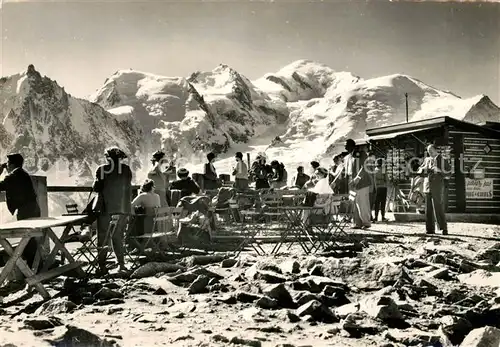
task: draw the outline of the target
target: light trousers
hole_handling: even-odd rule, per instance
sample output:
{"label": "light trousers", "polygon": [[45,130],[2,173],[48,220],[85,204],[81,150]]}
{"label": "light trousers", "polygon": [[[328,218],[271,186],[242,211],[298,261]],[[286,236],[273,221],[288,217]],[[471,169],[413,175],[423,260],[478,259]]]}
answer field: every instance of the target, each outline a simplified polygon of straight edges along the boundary
{"label": "light trousers", "polygon": [[371,227],[371,217],[370,194],[370,186],[356,190],[356,196],[354,202],[354,223],[356,227],[364,227],[362,226]]}

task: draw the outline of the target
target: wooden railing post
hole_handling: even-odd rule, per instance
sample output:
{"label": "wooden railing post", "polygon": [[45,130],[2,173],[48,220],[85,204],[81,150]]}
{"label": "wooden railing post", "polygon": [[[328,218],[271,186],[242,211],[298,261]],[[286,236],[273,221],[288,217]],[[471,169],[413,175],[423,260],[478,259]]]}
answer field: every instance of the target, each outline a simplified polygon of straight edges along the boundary
{"label": "wooden railing post", "polygon": [[48,217],[48,196],[47,181],[47,177],[43,176],[31,176],[34,188],[37,195],[37,198],[38,202],[41,212],[41,217]]}

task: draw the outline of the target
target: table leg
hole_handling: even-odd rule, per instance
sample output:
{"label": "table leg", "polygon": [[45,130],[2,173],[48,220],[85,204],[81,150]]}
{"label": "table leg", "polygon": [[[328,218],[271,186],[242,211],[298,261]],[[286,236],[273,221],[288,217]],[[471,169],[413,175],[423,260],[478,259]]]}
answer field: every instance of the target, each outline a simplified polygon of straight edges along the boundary
{"label": "table leg", "polygon": [[[64,257],[68,260],[69,264],[74,263],[76,262],[70,253],[65,247],[64,245],[50,228],[49,227],[46,231],[46,232],[48,236],[54,243],[54,249],[51,253],[49,257],[53,255],[53,258],[49,258],[46,263],[44,267],[43,272],[47,271],[48,269],[53,263],[58,250],[62,253]],[[84,273],[80,266],[79,268],[76,269],[78,273],[82,276],[84,276]]]}
{"label": "table leg", "polygon": [[12,250],[12,247],[9,241],[5,239],[0,239],[0,243],[10,257],[3,269],[0,275],[0,287],[14,269],[17,259],[19,259],[30,239],[29,237],[22,239],[21,240],[13,253],[9,253],[9,250]]}
{"label": "table leg", "polygon": [[[55,246],[50,253],[46,259],[42,272],[46,272],[49,268],[54,262],[56,258],[59,248],[58,248],[55,243]],[[71,224],[66,226],[61,236],[61,240],[66,240],[73,226]],[[47,231],[46,235],[47,235],[49,239],[53,239],[52,238],[49,234],[49,230],[53,233],[52,229],[46,229]],[[59,240],[58,238],[59,243],[62,244]],[[63,258],[64,260],[64,255]]]}
{"label": "table leg", "polygon": [[[16,249],[16,250],[13,249],[8,241],[4,239],[0,239],[0,243],[5,250],[11,257],[8,262],[6,266],[0,275],[0,285],[4,282],[9,273],[13,270],[13,264],[15,264],[23,274],[27,278],[35,276],[34,272],[30,269],[24,260],[20,258],[22,252],[31,238],[29,236],[23,238]],[[33,285],[38,291],[44,299],[51,299],[49,294],[41,283],[34,283]],[[12,265],[8,264],[12,262]]]}

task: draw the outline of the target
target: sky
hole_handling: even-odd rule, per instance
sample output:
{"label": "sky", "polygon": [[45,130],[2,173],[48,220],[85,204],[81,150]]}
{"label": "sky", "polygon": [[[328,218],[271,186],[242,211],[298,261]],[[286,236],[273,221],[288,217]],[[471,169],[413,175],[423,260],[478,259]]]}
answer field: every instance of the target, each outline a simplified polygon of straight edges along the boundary
{"label": "sky", "polygon": [[485,94],[500,105],[500,4],[437,3],[328,1],[241,1],[199,1],[195,0],[161,1],[143,0],[139,2],[114,0],[86,1],[39,1],[4,1],[1,11],[0,26],[2,30],[1,51],[1,75],[5,76],[24,71],[30,63],[42,74],[54,79],[70,93],[78,97],[86,97],[102,86],[106,78],[121,69],[131,69],[169,76],[188,76],[193,72],[211,70],[223,62],[252,80],[274,71],[298,59],[309,59],[323,63],[338,71],[349,71],[363,78],[369,78],[398,73],[408,74],[438,88],[451,91],[463,97]]}

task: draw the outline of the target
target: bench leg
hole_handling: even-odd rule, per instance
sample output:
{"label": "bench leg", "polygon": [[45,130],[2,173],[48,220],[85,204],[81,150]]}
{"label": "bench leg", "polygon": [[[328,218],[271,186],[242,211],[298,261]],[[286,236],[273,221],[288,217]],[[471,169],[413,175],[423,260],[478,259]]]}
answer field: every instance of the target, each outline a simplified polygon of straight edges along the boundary
{"label": "bench leg", "polygon": [[[5,250],[10,256],[10,258],[0,276],[0,285],[4,282],[9,273],[14,269],[15,264],[27,279],[28,278],[35,276],[35,275],[24,260],[20,258],[23,251],[30,239],[30,237],[24,237],[16,248],[16,250],[13,249],[8,241],[4,239],[0,239],[0,243]],[[41,283],[37,282],[32,284],[35,287],[45,300],[51,299],[49,294]]]}

